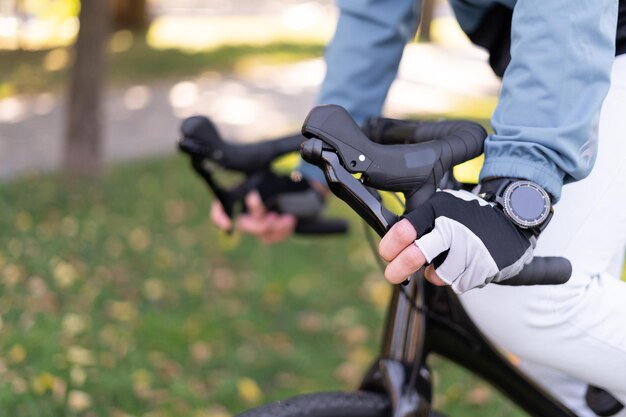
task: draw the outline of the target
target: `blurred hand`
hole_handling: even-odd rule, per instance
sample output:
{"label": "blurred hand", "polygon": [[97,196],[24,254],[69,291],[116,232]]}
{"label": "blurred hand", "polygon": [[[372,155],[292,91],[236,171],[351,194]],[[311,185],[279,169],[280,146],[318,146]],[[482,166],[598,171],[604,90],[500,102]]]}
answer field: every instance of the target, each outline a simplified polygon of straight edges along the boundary
{"label": "blurred hand", "polygon": [[[279,214],[273,211],[268,212],[263,204],[261,197],[257,191],[252,191],[246,196],[245,201],[247,209],[247,213],[241,213],[237,218],[236,229],[242,232],[256,237],[265,244],[272,244],[280,242],[291,236],[294,232],[297,220],[295,216],[290,214]],[[212,204],[211,213],[211,220],[218,228],[225,231],[232,229],[233,225],[231,220],[225,212],[221,204],[217,200]]]}

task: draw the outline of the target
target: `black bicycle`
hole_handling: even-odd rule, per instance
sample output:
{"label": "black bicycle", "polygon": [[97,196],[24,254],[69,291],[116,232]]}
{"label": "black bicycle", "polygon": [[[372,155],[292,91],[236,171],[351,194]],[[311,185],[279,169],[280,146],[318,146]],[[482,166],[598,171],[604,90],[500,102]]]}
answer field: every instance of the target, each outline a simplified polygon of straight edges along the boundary
{"label": "black bicycle", "polygon": [[[234,145],[223,142],[211,121],[199,115],[183,121],[179,148],[190,156],[194,170],[202,177],[231,217],[244,208],[242,201],[245,194],[271,177],[270,164],[277,157],[301,147],[301,155],[307,161],[321,168],[332,192],[347,203],[381,237],[400,218],[383,206],[378,190],[404,193],[407,212],[423,203],[438,188],[466,188],[453,177],[451,167],[481,154],[486,133],[480,125],[466,121],[425,122],[372,119],[361,129],[343,108],[336,106],[319,106],[312,110],[303,125],[302,134],[250,145]],[[431,410],[432,385],[428,362],[430,354],[438,354],[451,360],[487,381],[530,415],[546,417],[576,417],[573,412],[539,387],[501,355],[469,318],[456,295],[447,287],[432,286],[417,271],[402,285],[395,285],[390,302],[379,356],[365,376],[358,391],[308,394],[266,405],[243,413],[240,417],[423,417],[438,415]],[[306,194],[311,191],[294,181],[287,188],[283,198],[265,201],[270,209],[297,214],[299,233],[343,233],[347,226],[341,221],[320,219],[318,199]],[[555,285],[568,281],[572,268],[566,259],[536,257],[518,276],[506,281],[507,285]],[[587,392],[587,403],[599,416],[615,415],[624,407],[608,393],[591,386]],[[225,190],[214,179],[215,166],[245,173],[244,182]]]}

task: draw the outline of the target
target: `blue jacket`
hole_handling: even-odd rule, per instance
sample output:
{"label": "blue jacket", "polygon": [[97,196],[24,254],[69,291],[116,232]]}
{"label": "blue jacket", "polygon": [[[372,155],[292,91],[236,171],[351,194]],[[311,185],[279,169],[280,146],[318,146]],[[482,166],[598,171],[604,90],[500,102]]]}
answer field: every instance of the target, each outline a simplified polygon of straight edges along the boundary
{"label": "blue jacket", "polygon": [[[584,178],[592,170],[597,148],[597,131],[600,108],[609,86],[611,67],[614,59],[618,0],[449,0],[464,32],[473,33],[492,6],[499,4],[514,9],[511,27],[511,60],[504,74],[498,105],[491,120],[495,133],[488,138],[485,147],[486,159],[480,177],[502,176],[523,178],[538,182],[558,201],[563,184]],[[340,13],[335,35],[325,52],[328,70],[317,102],[343,105],[361,123],[366,117],[379,115],[390,85],[395,77],[405,44],[413,38],[419,19],[421,0],[338,0]]]}

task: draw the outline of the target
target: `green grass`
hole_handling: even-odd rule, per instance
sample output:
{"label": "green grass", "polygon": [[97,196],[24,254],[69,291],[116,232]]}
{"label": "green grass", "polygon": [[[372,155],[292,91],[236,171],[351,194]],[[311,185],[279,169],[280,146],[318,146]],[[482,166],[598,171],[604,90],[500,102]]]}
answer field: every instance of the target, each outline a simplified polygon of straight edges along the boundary
{"label": "green grass", "polygon": [[[218,234],[208,221],[209,199],[201,182],[193,176],[181,156],[152,161],[114,167],[103,180],[89,183],[67,183],[58,177],[38,177],[0,185],[0,407],[3,415],[19,417],[120,416],[227,416],[260,403],[304,392],[354,388],[377,351],[382,323],[386,288],[363,238],[360,224],[355,222],[350,236],[312,239],[299,238],[268,248],[249,238],[234,239]],[[457,368],[437,359],[434,364],[438,390],[436,404],[453,416],[518,416],[508,404]],[[335,214],[344,215],[348,212],[339,201],[330,207]]]}
{"label": "green grass", "polygon": [[[112,85],[139,83],[145,83],[170,77],[192,76],[208,71],[232,71],[245,60],[254,59],[272,63],[289,62],[322,55],[324,45],[311,43],[282,42],[259,46],[224,46],[215,49],[191,52],[180,49],[156,49],[149,46],[142,35],[135,33],[130,48],[122,52],[111,53],[108,69],[108,82]],[[68,77],[68,66],[57,70],[46,70],[44,65],[46,59],[54,61],[54,57],[51,53],[56,54],[57,59],[64,60],[66,49],[58,50],[14,51],[0,50],[0,99],[16,94],[36,93],[59,89],[66,84]]]}

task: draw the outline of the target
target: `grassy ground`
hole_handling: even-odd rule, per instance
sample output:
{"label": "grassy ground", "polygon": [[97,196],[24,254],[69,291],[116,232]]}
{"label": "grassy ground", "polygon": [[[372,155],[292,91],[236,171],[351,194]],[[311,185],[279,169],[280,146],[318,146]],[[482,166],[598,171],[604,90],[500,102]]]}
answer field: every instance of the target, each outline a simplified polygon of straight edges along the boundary
{"label": "grassy ground", "polygon": [[[157,49],[149,46],[143,35],[122,31],[112,37],[110,59],[108,71],[109,83],[115,84],[145,83],[170,77],[179,77],[200,74],[207,71],[231,71],[251,60],[262,60],[266,62],[289,62],[305,58],[321,56],[324,47],[320,43],[292,42],[280,42],[263,45],[254,45],[224,46],[208,50],[186,51],[182,49]],[[66,84],[68,77],[68,67],[71,60],[69,48],[57,48],[46,50],[28,50],[16,51],[0,50],[0,99],[16,94],[35,93],[59,89]]]}
{"label": "grassy ground", "polygon": [[[0,186],[0,407],[3,415],[20,417],[101,416],[160,416],[224,417],[263,402],[308,391],[354,388],[366,367],[376,354],[388,288],[381,280],[357,222],[348,237],[309,239],[298,238],[274,247],[265,247],[248,238],[234,239],[218,234],[207,221],[209,199],[201,183],[190,172],[184,159],[178,157],[114,168],[102,181],[87,184],[67,183],[56,177],[26,179]],[[439,359],[434,365],[438,383],[437,405],[454,416],[517,416],[516,412],[478,381]],[[348,212],[339,201],[331,209],[342,216]]]}

